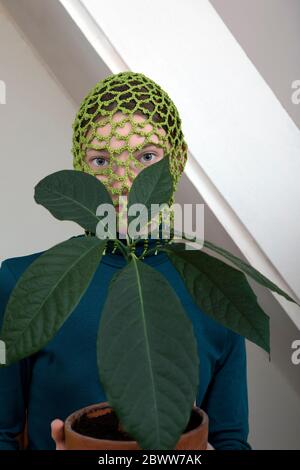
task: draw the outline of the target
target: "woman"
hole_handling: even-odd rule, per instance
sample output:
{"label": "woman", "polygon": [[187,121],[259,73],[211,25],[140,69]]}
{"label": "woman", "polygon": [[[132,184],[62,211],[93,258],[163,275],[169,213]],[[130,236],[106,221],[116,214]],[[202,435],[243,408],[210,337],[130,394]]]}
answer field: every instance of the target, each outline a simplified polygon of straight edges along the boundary
{"label": "woman", "polygon": [[[97,402],[106,401],[106,397],[99,381],[95,353],[97,328],[111,276],[126,263],[111,240],[88,289],[78,305],[58,333],[44,349],[19,363],[0,370],[0,449],[14,449],[18,447],[15,436],[23,430],[26,409],[28,416],[28,440],[30,449],[64,449],[63,421],[72,411]],[[168,205],[174,203],[174,193],[187,160],[187,148],[181,128],[181,121],[174,103],[161,87],[143,74],[125,72],[109,76],[96,84],[83,101],[74,121],[73,148],[74,168],[93,175],[104,183],[112,197],[116,210],[120,212],[119,196],[127,195],[134,179],[145,167],[158,163],[168,152],[173,184],[173,193]],[[175,290],[193,324],[200,358],[200,382],[196,403],[207,412],[209,419],[209,448],[222,449],[250,449],[247,439],[248,433],[248,413],[245,342],[242,337],[215,322],[196,306],[178,273],[164,253],[147,254],[149,248],[153,248],[157,240],[147,238],[136,243],[135,250],[144,256],[144,261],[162,273]],[[10,293],[20,275],[41,252],[27,256],[5,260],[1,265],[0,276],[0,316],[1,320]]]}

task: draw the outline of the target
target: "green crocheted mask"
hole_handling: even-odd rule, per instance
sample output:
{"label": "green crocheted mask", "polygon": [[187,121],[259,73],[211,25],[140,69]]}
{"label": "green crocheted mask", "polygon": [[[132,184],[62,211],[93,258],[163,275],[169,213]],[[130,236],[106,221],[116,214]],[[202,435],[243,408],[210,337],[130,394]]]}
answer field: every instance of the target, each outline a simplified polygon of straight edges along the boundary
{"label": "green crocheted mask", "polygon": [[[111,75],[97,83],[83,100],[73,123],[73,168],[99,177],[111,194],[123,195],[127,193],[139,168],[143,168],[144,164],[137,160],[136,151],[141,150],[145,145],[154,144],[162,149],[164,155],[168,154],[170,169],[173,179],[173,195],[168,205],[173,205],[176,187],[185,165],[187,157],[187,146],[181,128],[181,120],[177,109],[167,93],[156,83],[141,73],[125,72]],[[88,149],[105,150],[110,157],[106,159],[106,165],[98,168],[91,168],[86,160]],[[123,171],[115,171],[119,167],[123,167]],[[135,135],[134,145],[132,139]]]}

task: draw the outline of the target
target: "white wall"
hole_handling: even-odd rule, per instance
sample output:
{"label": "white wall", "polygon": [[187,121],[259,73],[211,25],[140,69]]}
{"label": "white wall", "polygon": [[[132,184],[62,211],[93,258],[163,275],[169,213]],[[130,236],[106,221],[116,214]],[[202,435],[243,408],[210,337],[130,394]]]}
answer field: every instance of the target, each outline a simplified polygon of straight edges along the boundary
{"label": "white wall", "polygon": [[292,83],[296,80],[300,80],[300,60],[299,55],[300,33],[300,0],[209,0],[214,7],[259,72],[269,85],[296,124],[300,129],[300,103],[296,104],[291,98],[291,94],[296,91],[292,87]]}
{"label": "white wall", "polygon": [[0,262],[5,258],[36,252],[47,248],[74,234],[83,233],[81,228],[72,223],[58,221],[45,209],[35,203],[33,198],[34,188],[38,181],[50,173],[66,168],[72,168],[71,147],[71,125],[75,115],[76,107],[68,98],[65,92],[25,40],[1,8],[0,13],[0,79],[6,83],[6,104],[0,104],[0,113],[1,167],[0,171],[1,185],[0,207],[1,225]]}

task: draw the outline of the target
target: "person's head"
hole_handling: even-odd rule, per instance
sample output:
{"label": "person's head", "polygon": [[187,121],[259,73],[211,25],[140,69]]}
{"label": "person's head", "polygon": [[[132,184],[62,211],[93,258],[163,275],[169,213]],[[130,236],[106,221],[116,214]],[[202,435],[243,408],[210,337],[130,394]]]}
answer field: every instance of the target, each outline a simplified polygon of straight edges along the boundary
{"label": "person's head", "polygon": [[78,111],[73,124],[73,165],[74,169],[86,172],[95,176],[102,181],[112,196],[114,204],[118,208],[118,196],[127,195],[134,180],[138,173],[148,166],[157,163],[168,153],[171,174],[173,178],[173,194],[168,205],[172,205],[178,181],[184,169],[187,157],[187,147],[181,127],[181,121],[177,108],[166,92],[155,82],[141,73],[123,72],[111,75],[97,83],[83,100]]}

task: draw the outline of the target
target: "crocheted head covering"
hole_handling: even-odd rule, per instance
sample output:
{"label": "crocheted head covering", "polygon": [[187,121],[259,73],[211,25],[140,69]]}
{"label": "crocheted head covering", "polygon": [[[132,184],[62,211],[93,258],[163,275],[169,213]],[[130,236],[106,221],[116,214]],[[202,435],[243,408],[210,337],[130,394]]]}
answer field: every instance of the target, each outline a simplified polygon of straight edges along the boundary
{"label": "crocheted head covering", "polygon": [[[164,151],[164,155],[168,153],[170,169],[173,179],[173,193],[168,205],[173,204],[178,181],[184,169],[187,157],[187,147],[181,127],[181,120],[177,108],[166,92],[155,82],[141,73],[127,71],[111,75],[100,81],[94,86],[83,100],[73,123],[73,168],[94,175],[101,174],[107,176],[102,181],[111,193],[121,195],[129,189],[127,180],[133,181],[135,174],[131,169],[145,166],[134,157],[135,152],[150,143],[160,146]],[[85,161],[86,150],[90,148],[107,150],[110,156],[109,164],[94,171]],[[140,144],[133,148],[130,144],[130,137],[134,134],[143,137]],[[110,132],[103,136],[96,132],[99,126],[107,128],[108,123]],[[114,165],[122,165],[125,169],[122,175],[117,175],[114,171]],[[131,131],[126,135],[121,131],[126,122],[131,122]],[[128,150],[128,158],[124,161],[120,160],[117,155],[125,150]],[[111,148],[110,143],[112,138],[118,139],[120,144],[117,148]],[[119,110],[125,115],[123,119],[115,119],[114,116]],[[134,119],[135,114],[143,114],[143,121]],[[99,142],[95,146],[95,138]],[[118,180],[118,185],[114,184]],[[162,134],[161,129],[165,130]]]}

